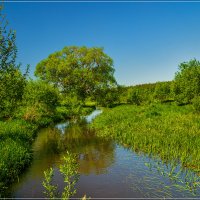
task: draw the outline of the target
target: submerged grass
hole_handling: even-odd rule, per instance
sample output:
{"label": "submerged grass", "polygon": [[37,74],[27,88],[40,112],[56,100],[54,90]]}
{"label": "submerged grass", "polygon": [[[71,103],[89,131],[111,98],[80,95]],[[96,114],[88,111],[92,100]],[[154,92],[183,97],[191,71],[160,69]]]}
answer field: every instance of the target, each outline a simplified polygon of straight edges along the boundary
{"label": "submerged grass", "polygon": [[193,112],[191,105],[181,106],[166,104],[153,104],[146,106],[141,106],[125,105],[116,107],[112,109],[105,109],[103,113],[95,118],[91,126],[96,129],[98,136],[113,138],[122,144],[130,147],[134,149],[134,151],[146,153],[151,156],[157,156],[167,163],[168,161],[180,164],[182,167],[186,167],[200,173],[200,114]]}

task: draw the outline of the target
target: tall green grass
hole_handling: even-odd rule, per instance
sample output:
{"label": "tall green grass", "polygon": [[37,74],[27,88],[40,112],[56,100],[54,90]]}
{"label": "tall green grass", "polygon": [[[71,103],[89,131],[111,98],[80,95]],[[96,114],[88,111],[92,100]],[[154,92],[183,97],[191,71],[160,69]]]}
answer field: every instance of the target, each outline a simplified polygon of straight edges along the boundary
{"label": "tall green grass", "polygon": [[200,114],[193,112],[192,105],[182,106],[157,104],[153,105],[143,106],[133,106],[127,105],[121,106],[111,109],[107,109],[93,121],[92,125],[97,131],[98,136],[112,138],[116,140],[120,143],[129,146],[135,150],[133,151],[146,153],[152,156],[157,156],[165,162],[172,162],[180,164],[184,167],[190,168],[199,173],[200,171]]}
{"label": "tall green grass", "polygon": [[[54,116],[44,112],[41,116],[36,114],[37,111],[33,111],[35,112],[30,113],[31,117],[24,119],[15,119],[4,121],[0,121],[0,198],[3,197],[5,189],[9,184],[18,179],[20,174],[22,173],[26,166],[30,164],[32,157],[32,143],[35,137],[36,137],[36,133],[39,127],[43,127],[48,125],[56,121],[64,120],[66,116],[62,113],[56,112]],[[80,114],[86,115],[95,109],[92,107],[83,107]],[[33,120],[29,120],[33,118]]]}
{"label": "tall green grass", "polygon": [[30,124],[25,121],[21,120],[15,120],[11,121],[3,122],[1,120],[0,125],[0,197],[3,196],[3,192],[5,188],[6,188],[8,184],[16,180],[24,168],[29,164],[30,164],[32,156],[31,150],[31,146],[30,146],[35,135],[37,127],[36,125]]}

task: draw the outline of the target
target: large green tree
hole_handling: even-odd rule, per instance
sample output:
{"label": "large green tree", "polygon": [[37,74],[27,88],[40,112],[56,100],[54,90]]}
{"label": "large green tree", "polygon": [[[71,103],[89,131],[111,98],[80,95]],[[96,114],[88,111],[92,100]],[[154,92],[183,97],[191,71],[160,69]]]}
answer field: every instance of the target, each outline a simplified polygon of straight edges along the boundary
{"label": "large green tree", "polygon": [[20,70],[20,65],[16,65],[17,48],[15,44],[16,39],[16,35],[14,31],[10,29],[7,28],[8,23],[5,19],[5,17],[3,13],[2,14],[3,7],[4,6],[0,5],[0,118],[10,117],[20,101],[21,101],[23,93],[23,89],[25,85],[26,81],[26,75],[28,74],[22,75],[22,74]]}
{"label": "large green tree", "polygon": [[94,48],[88,48],[84,46],[83,47],[69,46],[70,47],[65,47],[60,51],[58,51],[50,55],[45,59],[40,62],[36,67],[35,75],[48,82],[53,84],[59,88],[62,92],[66,93],[73,93],[77,95],[80,99],[84,100],[86,97],[91,96],[103,89],[111,87],[116,84],[116,79],[115,81],[114,74],[113,61],[108,55],[104,53],[102,48],[92,47]]}

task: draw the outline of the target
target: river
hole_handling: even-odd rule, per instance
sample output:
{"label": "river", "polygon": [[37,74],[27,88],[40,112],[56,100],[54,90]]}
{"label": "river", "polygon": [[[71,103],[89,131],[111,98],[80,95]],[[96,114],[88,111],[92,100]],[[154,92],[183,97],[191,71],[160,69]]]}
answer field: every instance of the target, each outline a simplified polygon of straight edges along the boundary
{"label": "river", "polygon": [[200,188],[196,187],[199,183],[199,175],[185,169],[181,169],[180,166],[174,166],[169,163],[165,164],[157,158],[152,158],[144,154],[135,152],[129,148],[118,144],[112,140],[99,138],[95,135],[95,131],[88,128],[87,124],[96,116],[102,112],[96,109],[92,114],[75,123],[71,122],[62,123],[58,124],[54,127],[50,127],[40,130],[36,139],[33,145],[33,149],[34,157],[31,165],[20,177],[18,182],[13,184],[9,190],[9,196],[13,198],[38,198],[45,197],[42,182],[44,179],[44,171],[50,167],[53,167],[54,171],[53,183],[58,185],[59,192],[63,191],[64,185],[63,178],[58,169],[58,165],[62,164],[61,158],[67,150],[78,154],[78,160],[80,177],[76,187],[77,191],[75,198],[83,197],[85,193],[87,197],[96,198],[170,198],[200,198]]}

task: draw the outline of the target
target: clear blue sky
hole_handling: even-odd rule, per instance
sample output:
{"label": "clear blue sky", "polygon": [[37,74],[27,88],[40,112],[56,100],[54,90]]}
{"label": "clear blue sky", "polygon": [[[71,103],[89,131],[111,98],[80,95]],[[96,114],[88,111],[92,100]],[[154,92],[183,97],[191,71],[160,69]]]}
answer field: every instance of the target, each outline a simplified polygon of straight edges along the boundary
{"label": "clear blue sky", "polygon": [[200,3],[143,3],[91,3],[10,3],[6,2],[4,11],[11,28],[15,29],[17,33],[18,59],[24,65],[31,64],[31,75],[33,75],[37,63],[48,56],[49,54],[61,49],[65,46],[74,45],[80,46],[84,45],[90,47],[94,46],[103,47],[106,53],[114,59],[115,72],[115,76],[119,84],[128,85],[160,81],[172,80],[180,62],[187,61],[193,58],[200,59]]}

